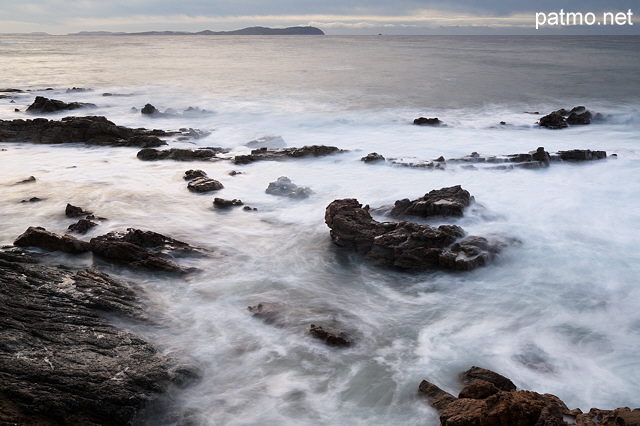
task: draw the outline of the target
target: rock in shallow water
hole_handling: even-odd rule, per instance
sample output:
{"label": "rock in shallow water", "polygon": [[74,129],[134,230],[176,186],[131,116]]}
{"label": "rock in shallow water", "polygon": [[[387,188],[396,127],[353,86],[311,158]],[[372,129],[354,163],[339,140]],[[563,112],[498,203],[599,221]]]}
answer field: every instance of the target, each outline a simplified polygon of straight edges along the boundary
{"label": "rock in shallow water", "polygon": [[275,181],[270,183],[265,191],[268,194],[286,197],[296,199],[304,199],[309,197],[312,192],[310,188],[306,187],[300,187],[295,184],[287,177],[281,176]]}

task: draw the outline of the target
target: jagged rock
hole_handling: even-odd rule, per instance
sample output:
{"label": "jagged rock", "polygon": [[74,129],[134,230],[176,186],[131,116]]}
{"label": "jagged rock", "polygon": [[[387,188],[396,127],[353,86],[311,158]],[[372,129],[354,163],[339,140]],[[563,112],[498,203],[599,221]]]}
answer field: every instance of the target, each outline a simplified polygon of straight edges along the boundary
{"label": "jagged rock", "polygon": [[27,425],[103,425],[132,424],[136,415],[150,402],[157,398],[172,383],[185,383],[186,378],[196,376],[198,371],[188,366],[178,366],[175,361],[159,354],[152,345],[132,333],[118,329],[107,322],[105,315],[144,321],[145,315],[137,295],[139,288],[95,270],[72,271],[38,264],[34,256],[17,252],[0,252],[0,423]]}
{"label": "jagged rock", "polygon": [[606,151],[595,151],[589,150],[573,149],[575,150],[563,151],[559,151],[558,154],[563,161],[588,161],[604,159],[607,157]]}
{"label": "jagged rock", "polygon": [[284,176],[281,176],[274,182],[269,183],[268,187],[265,192],[272,195],[282,196],[297,199],[304,199],[309,197],[312,192],[310,188],[306,187],[300,187],[292,183],[290,179]]}
{"label": "jagged rock", "polygon": [[19,119],[15,120],[0,120],[0,142],[27,142],[49,144],[72,143],[85,143],[90,145],[111,146],[126,146],[155,147],[167,144],[157,137],[171,134],[160,130],[134,129],[116,125],[104,117],[98,116],[88,116],[86,117],[65,117],[58,121],[41,118],[26,120]]}
{"label": "jagged rock", "polygon": [[490,241],[482,237],[471,236],[460,241],[465,235],[464,230],[456,225],[442,225],[437,228],[410,222],[378,222],[371,217],[368,207],[364,207],[355,199],[334,200],[326,209],[325,221],[331,230],[330,235],[335,245],[347,248],[361,254],[378,265],[410,270],[420,270],[438,268],[469,270],[484,265],[503,249],[507,242]]}
{"label": "jagged rock", "polygon": [[593,117],[592,113],[583,106],[579,106],[573,108],[569,113],[566,120],[569,125],[586,125],[590,124]]}
{"label": "jagged rock", "polygon": [[196,178],[203,177],[207,177],[207,173],[202,170],[198,169],[194,170],[195,169],[190,169],[185,172],[184,179],[187,180],[192,180]]}
{"label": "jagged rock", "polygon": [[412,201],[408,199],[404,199],[396,201],[394,207],[389,214],[393,217],[410,216],[426,217],[441,216],[447,216],[462,217],[465,208],[469,206],[474,199],[467,190],[462,189],[460,185],[455,186],[443,188],[438,190],[433,190],[426,194],[422,197]]}
{"label": "jagged rock", "polygon": [[224,185],[220,182],[214,179],[206,177],[197,177],[188,183],[188,189],[195,192],[205,192],[216,191],[224,188]]}
{"label": "jagged rock", "polygon": [[437,118],[430,118],[420,117],[416,119],[413,122],[414,125],[424,125],[437,126],[443,124],[443,122]]}
{"label": "jagged rock", "polygon": [[88,211],[86,211],[80,207],[74,206],[68,203],[65,209],[65,215],[72,218],[77,217],[91,215],[92,213]]}
{"label": "jagged rock", "polygon": [[74,232],[81,234],[85,234],[92,228],[98,225],[97,224],[97,223],[87,219],[80,219],[77,223],[70,225],[68,228],[69,231]]}
{"label": "jagged rock", "polygon": [[516,387],[511,380],[497,373],[487,369],[475,366],[473,366],[468,370],[460,374],[460,378],[463,383],[468,385],[479,380],[488,382],[494,385],[499,389],[505,391],[509,391],[516,390]]}
{"label": "jagged rock", "polygon": [[83,253],[90,250],[89,243],[78,239],[72,236],[66,235],[61,236],[50,232],[41,227],[30,227],[14,241],[14,245],[20,247],[34,247],[43,249],[49,251],[60,251],[73,254]]}
{"label": "jagged rock", "polygon": [[234,156],[234,164],[246,164],[261,160],[281,160],[289,158],[315,157],[331,155],[332,154],[346,152],[333,146],[315,145],[301,147],[299,148],[269,148],[265,147],[257,149],[251,151],[251,154]]}
{"label": "jagged rock", "polygon": [[560,129],[567,128],[568,124],[565,119],[561,111],[555,111],[540,118],[539,122],[539,126],[544,127],[551,129]]}
{"label": "jagged rock", "polygon": [[57,112],[63,110],[72,110],[82,108],[94,108],[98,107],[95,104],[74,102],[68,103],[58,100],[51,99],[41,96],[37,96],[34,101],[33,104],[28,107],[26,111],[29,112],[46,113],[50,113]]}
{"label": "jagged rock", "polygon": [[206,161],[215,159],[217,154],[226,151],[221,148],[201,148],[197,149],[179,148],[172,148],[164,150],[159,150],[151,148],[145,148],[137,153],[137,158],[143,161],[153,161],[169,159],[169,160],[184,161],[195,161],[199,160]]}
{"label": "jagged rock", "polygon": [[[583,106],[578,106],[569,111],[562,109],[554,111],[540,119],[538,124],[543,127],[546,127],[552,129],[560,129],[569,127],[569,125],[586,125],[590,124],[593,117],[593,114]],[[603,114],[597,114],[599,118]]]}
{"label": "jagged rock", "polygon": [[364,158],[363,156],[360,160],[366,163],[373,163],[378,162],[385,161],[385,157],[375,152],[367,154]]}
{"label": "jagged rock", "polygon": [[232,207],[237,206],[242,206],[243,204],[244,203],[240,200],[236,199],[231,200],[219,198],[215,197],[213,202],[213,206],[217,208],[223,208],[223,209]]}
{"label": "jagged rock", "polygon": [[150,104],[146,104],[141,110],[141,114],[146,115],[153,115],[160,114],[160,112],[154,106]]}
{"label": "jagged rock", "polygon": [[309,333],[314,337],[323,340],[327,345],[332,346],[350,346],[353,342],[351,336],[347,333],[343,331],[332,329],[334,328],[325,328],[322,326],[317,326],[311,323]]}
{"label": "jagged rock", "polygon": [[432,406],[438,410],[442,410],[452,402],[458,399],[451,394],[441,389],[434,384],[423,379],[419,386],[419,391],[423,394],[429,399]]}

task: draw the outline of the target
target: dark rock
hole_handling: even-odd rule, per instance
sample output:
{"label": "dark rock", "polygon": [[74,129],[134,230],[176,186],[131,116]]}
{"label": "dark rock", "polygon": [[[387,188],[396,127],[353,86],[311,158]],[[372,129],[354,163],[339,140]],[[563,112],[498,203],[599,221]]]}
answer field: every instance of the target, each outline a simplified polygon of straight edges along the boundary
{"label": "dark rock", "polygon": [[137,158],[143,161],[153,161],[169,159],[169,160],[184,161],[195,161],[200,160],[205,161],[214,159],[218,153],[223,152],[223,149],[216,150],[208,148],[193,149],[181,148],[172,148],[164,150],[160,150],[149,148],[145,148],[137,153]]}
{"label": "dark rock", "polygon": [[88,211],[86,211],[80,207],[74,206],[68,203],[65,209],[65,215],[72,218],[77,217],[91,215],[92,213]]}
{"label": "dark rock", "polygon": [[560,157],[563,161],[588,161],[604,159],[607,157],[606,151],[595,151],[589,150],[573,149],[575,150],[563,151],[559,151],[558,153]]}
{"label": "dark rock", "polygon": [[550,161],[550,157],[549,152],[545,151],[544,147],[538,147],[534,154],[533,152],[532,155],[532,160],[540,162],[546,165],[548,165]]}
{"label": "dark rock", "polygon": [[203,177],[207,177],[207,173],[202,170],[198,169],[191,169],[187,171],[186,170],[184,177],[185,180],[192,180],[196,178]]}
{"label": "dark rock", "polygon": [[150,104],[146,104],[141,110],[141,114],[146,115],[156,115],[160,113],[154,106]]}
{"label": "dark rock", "polygon": [[311,324],[309,332],[314,337],[323,340],[327,345],[334,346],[350,346],[353,342],[351,336],[347,333],[343,331],[332,329],[334,328],[325,328],[322,326],[316,326],[315,324]]}
{"label": "dark rock", "polygon": [[232,207],[237,206],[242,206],[243,204],[244,203],[240,200],[236,199],[231,200],[219,198],[215,197],[213,202],[213,206],[217,208],[223,208],[223,209]]}
{"label": "dark rock", "polygon": [[422,197],[412,201],[405,199],[396,201],[394,207],[389,214],[393,217],[410,216],[426,217],[441,216],[447,216],[462,217],[465,208],[469,206],[473,200],[473,197],[459,185],[456,186],[443,188],[438,190],[433,190],[426,194]]}
{"label": "dark rock", "polygon": [[466,234],[461,227],[449,225],[442,225],[437,228],[410,222],[378,222],[371,217],[368,207],[364,207],[354,199],[334,200],[326,209],[325,221],[331,230],[330,235],[335,245],[347,248],[361,254],[378,265],[410,270],[422,270],[436,268],[442,268],[462,270],[469,270],[485,264],[501,251],[506,243],[490,241],[485,238],[472,236],[458,242]]}
{"label": "dark rock", "polygon": [[590,124],[593,117],[593,114],[583,106],[577,106],[571,110],[561,109],[553,112],[541,118],[538,123],[540,126],[552,129],[559,129],[566,128],[570,125],[585,125]]}
{"label": "dark rock", "polygon": [[0,142],[27,142],[49,144],[72,143],[85,143],[90,145],[111,146],[126,146],[155,147],[166,144],[157,136],[166,136],[170,134],[160,130],[134,129],[116,125],[104,117],[96,116],[89,116],[85,117],[66,117],[58,121],[41,118],[29,120],[0,120]]}
{"label": "dark rock", "polygon": [[564,115],[559,111],[555,111],[539,119],[539,126],[544,127],[551,129],[560,129],[567,128],[568,124],[565,119]]}
{"label": "dark rock", "polygon": [[569,125],[586,125],[590,124],[593,117],[592,113],[583,106],[573,108],[570,112],[566,120]]}
{"label": "dark rock", "polygon": [[92,228],[98,225],[97,224],[97,223],[87,219],[80,219],[77,223],[70,225],[68,228],[69,231],[74,232],[81,234],[85,234]]}
{"label": "dark rock", "polygon": [[42,199],[38,197],[31,197],[30,199],[26,200],[26,199],[21,201],[21,203],[27,203],[27,202],[31,203],[38,202],[42,201]]}
{"label": "dark rock", "polygon": [[516,387],[511,380],[501,375],[490,370],[475,366],[472,366],[470,369],[462,373],[460,377],[463,383],[470,384],[478,380],[489,382],[494,385],[499,389],[505,391],[511,391],[516,390]]}
{"label": "dark rock", "polygon": [[93,90],[84,88],[72,87],[74,88],[68,88],[66,91],[66,93],[78,93],[89,92]]}
{"label": "dark rock", "polygon": [[283,176],[280,177],[274,182],[269,183],[268,187],[265,192],[272,195],[282,196],[297,199],[304,199],[309,197],[312,192],[310,188],[306,187],[300,187],[292,183],[292,181],[288,178]]}
{"label": "dark rock", "polygon": [[244,206],[243,209],[245,211],[257,211],[257,208],[253,208],[249,206]]}
{"label": "dark rock", "polygon": [[36,259],[24,253],[0,252],[0,373],[0,423],[27,425],[116,425],[133,424],[134,417],[178,379],[179,373],[185,369],[166,357],[160,355],[152,345],[132,333],[121,330],[108,323],[103,314],[143,321],[145,316],[134,285],[110,277],[96,270],[70,271],[38,264]]}
{"label": "dark rock", "polygon": [[330,155],[332,154],[346,152],[333,146],[315,145],[301,147],[299,148],[269,148],[265,147],[253,150],[248,154],[235,156],[233,160],[235,164],[248,164],[260,160],[281,160],[289,158],[317,157]]}
{"label": "dark rock", "polygon": [[365,157],[360,158],[362,159],[360,160],[366,163],[371,163],[385,161],[385,157],[375,152],[367,154]]}
{"label": "dark rock", "polygon": [[73,254],[83,253],[90,250],[89,243],[79,240],[74,237],[67,235],[61,236],[50,232],[41,227],[30,227],[14,241],[14,245],[20,247],[34,247],[43,249],[49,251],[60,251]]}
{"label": "dark rock", "polygon": [[437,126],[443,124],[443,122],[437,118],[430,118],[420,117],[416,119],[413,122],[414,125],[424,125]]}
{"label": "dark rock", "polygon": [[188,183],[188,189],[192,191],[201,193],[204,192],[216,191],[224,188],[223,184],[217,180],[206,177],[197,177]]}
{"label": "dark rock", "polygon": [[457,400],[457,398],[449,393],[441,389],[433,383],[423,380],[419,386],[419,391],[423,394],[428,397],[432,406],[438,410],[442,410],[452,402]]}
{"label": "dark rock", "polygon": [[31,176],[27,178],[22,180],[15,183],[16,185],[21,184],[31,183],[36,182],[36,178],[33,176]]}
{"label": "dark rock", "polygon": [[34,103],[27,108],[27,112],[40,113],[50,113],[57,112],[63,110],[72,110],[82,108],[94,108],[98,107],[95,104],[74,102],[68,103],[58,100],[51,99],[40,96],[36,96]]}

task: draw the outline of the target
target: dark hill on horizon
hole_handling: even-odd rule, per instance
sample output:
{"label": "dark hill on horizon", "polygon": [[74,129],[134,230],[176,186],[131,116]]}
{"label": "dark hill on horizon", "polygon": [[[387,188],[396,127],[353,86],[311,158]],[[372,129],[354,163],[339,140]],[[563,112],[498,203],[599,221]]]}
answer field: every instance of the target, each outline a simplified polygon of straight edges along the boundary
{"label": "dark hill on horizon", "polygon": [[256,26],[254,27],[248,27],[243,29],[230,31],[216,31],[206,30],[198,32],[164,31],[159,31],[137,32],[133,33],[121,32],[95,31],[97,32],[86,31],[67,34],[70,35],[325,35],[323,31],[318,28],[309,26],[301,26],[282,28],[272,28]]}

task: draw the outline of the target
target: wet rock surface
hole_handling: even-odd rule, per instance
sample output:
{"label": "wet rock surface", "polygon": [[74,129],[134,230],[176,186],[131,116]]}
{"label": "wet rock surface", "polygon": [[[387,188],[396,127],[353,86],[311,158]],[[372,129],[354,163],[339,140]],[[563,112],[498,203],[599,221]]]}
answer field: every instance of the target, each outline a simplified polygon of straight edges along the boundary
{"label": "wet rock surface", "polygon": [[206,161],[217,160],[217,154],[225,152],[227,150],[220,148],[201,148],[197,149],[179,148],[173,148],[161,150],[150,148],[145,148],[137,153],[137,158],[143,161],[173,160],[178,161]]}
{"label": "wet rock surface", "polygon": [[88,103],[72,102],[68,103],[58,100],[46,98],[47,97],[37,96],[32,104],[27,108],[27,112],[36,113],[52,113],[67,110],[73,110],[81,108],[96,108],[96,104]]}
{"label": "wet rock surface", "polygon": [[437,118],[433,118],[419,117],[420,118],[416,118],[413,122],[414,125],[418,125],[425,126],[423,125],[432,126],[438,126],[442,124],[443,124],[443,122]]}
{"label": "wet rock surface", "polygon": [[433,407],[440,411],[440,426],[478,425],[485,426],[574,425],[589,426],[640,425],[640,409],[632,410],[626,407],[609,410],[591,409],[587,414],[578,409],[570,410],[557,396],[524,390],[516,390],[516,386],[507,378],[499,374],[483,368],[473,367],[460,375],[466,385],[462,388],[457,398],[424,379],[419,386],[419,392],[427,397]]}
{"label": "wet rock surface", "polygon": [[456,186],[443,188],[438,190],[433,190],[426,194],[422,197],[415,200],[404,199],[396,201],[394,207],[389,214],[393,217],[410,216],[416,216],[426,218],[436,216],[447,216],[462,217],[465,208],[469,206],[474,199],[467,190],[462,189],[460,185]]}
{"label": "wet rock surface", "polygon": [[132,284],[114,279],[96,270],[71,271],[39,264],[36,258],[23,252],[0,251],[0,418],[2,424],[39,425],[121,425],[133,422],[140,410],[166,390],[173,383],[182,382],[184,374],[197,372],[178,369],[171,373],[175,363],[157,352],[153,346],[134,334],[114,327],[105,320],[104,314],[144,321],[145,316],[137,295],[137,290]]}
{"label": "wet rock surface", "polygon": [[69,235],[59,235],[52,233],[41,227],[30,227],[14,241],[14,245],[18,247],[35,247],[50,251],[59,251],[72,254],[78,254],[90,251],[89,243],[86,242]]}
{"label": "wet rock surface", "polygon": [[268,194],[286,197],[294,199],[304,199],[309,197],[312,193],[311,189],[307,187],[300,187],[295,184],[287,177],[281,176],[275,182],[270,182],[265,192]]}
{"label": "wet rock surface", "polygon": [[583,106],[577,106],[570,110],[562,109],[554,111],[547,115],[540,118],[539,123],[538,121],[539,126],[551,129],[562,129],[570,127],[572,125],[587,125],[591,123],[592,119],[601,117],[601,114],[593,114]]}
{"label": "wet rock surface", "polygon": [[187,185],[188,189],[192,191],[201,193],[215,191],[219,190],[224,188],[224,185],[220,182],[214,179],[206,177],[197,177],[192,180]]}
{"label": "wet rock surface", "polygon": [[346,332],[329,327],[324,327],[320,325],[311,324],[310,326],[309,333],[314,337],[321,340],[326,344],[330,346],[346,347],[352,345],[353,341],[352,337]]}
{"label": "wet rock surface", "polygon": [[316,145],[312,145],[299,148],[272,148],[264,147],[252,150],[250,154],[235,156],[233,160],[234,164],[247,164],[261,160],[282,160],[290,158],[319,157],[344,152],[346,152],[334,146]]}
{"label": "wet rock surface", "polygon": [[216,208],[223,209],[227,209],[233,207],[239,206],[243,206],[244,204],[241,200],[237,199],[232,199],[232,200],[215,197],[213,202],[213,206]]}
{"label": "wet rock surface", "polygon": [[325,221],[331,230],[330,233],[333,243],[360,254],[377,265],[410,270],[422,270],[440,268],[459,270],[470,270],[485,265],[506,247],[512,241],[472,236],[467,237],[463,229],[455,225],[443,225],[436,227],[409,222],[378,222],[371,217],[368,206],[364,207],[355,199],[334,200],[326,209]]}
{"label": "wet rock surface", "polygon": [[155,147],[167,144],[157,136],[167,136],[171,133],[160,130],[134,129],[116,125],[102,116],[89,116],[85,117],[66,117],[59,120],[49,120],[40,118],[25,120],[21,119],[13,120],[0,120],[0,142],[26,142],[48,144],[75,143],[83,143],[91,145],[110,146],[122,146]]}

